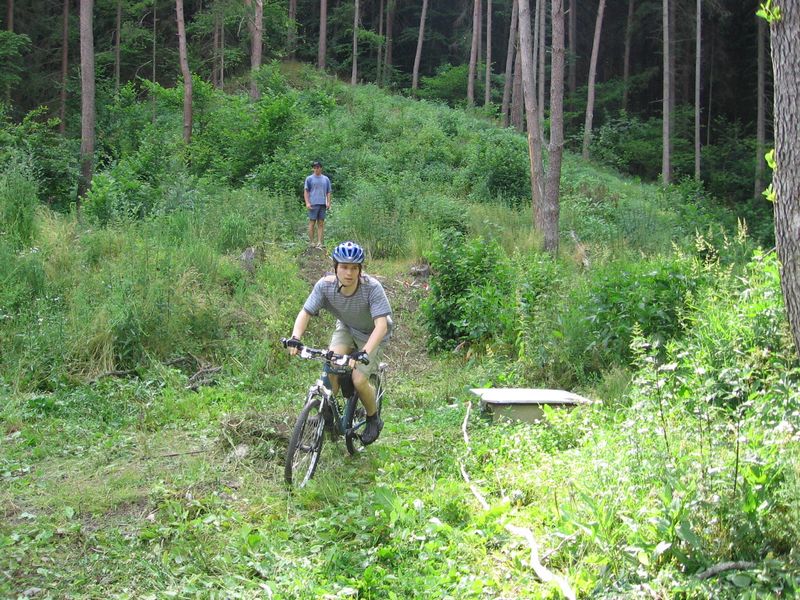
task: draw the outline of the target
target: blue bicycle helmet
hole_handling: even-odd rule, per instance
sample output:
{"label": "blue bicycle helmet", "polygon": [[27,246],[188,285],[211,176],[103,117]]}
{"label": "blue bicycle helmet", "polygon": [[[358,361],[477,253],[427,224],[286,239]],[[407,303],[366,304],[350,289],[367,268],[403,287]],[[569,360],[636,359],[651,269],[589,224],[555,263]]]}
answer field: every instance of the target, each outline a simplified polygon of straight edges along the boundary
{"label": "blue bicycle helmet", "polygon": [[363,264],[365,257],[365,253],[362,247],[358,244],[352,241],[347,241],[339,244],[333,251],[331,256],[335,263],[359,264]]}

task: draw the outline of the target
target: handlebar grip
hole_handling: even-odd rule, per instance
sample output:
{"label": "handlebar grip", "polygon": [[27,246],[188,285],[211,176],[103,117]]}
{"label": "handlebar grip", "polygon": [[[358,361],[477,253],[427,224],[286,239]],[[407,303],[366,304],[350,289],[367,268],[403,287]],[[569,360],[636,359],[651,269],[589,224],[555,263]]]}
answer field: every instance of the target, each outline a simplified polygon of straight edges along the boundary
{"label": "handlebar grip", "polygon": [[368,353],[362,350],[352,355],[352,358],[360,362],[365,365],[369,365],[370,361]]}
{"label": "handlebar grip", "polygon": [[281,338],[281,344],[286,348],[292,347],[293,348],[302,349],[303,345],[300,341],[294,338]]}

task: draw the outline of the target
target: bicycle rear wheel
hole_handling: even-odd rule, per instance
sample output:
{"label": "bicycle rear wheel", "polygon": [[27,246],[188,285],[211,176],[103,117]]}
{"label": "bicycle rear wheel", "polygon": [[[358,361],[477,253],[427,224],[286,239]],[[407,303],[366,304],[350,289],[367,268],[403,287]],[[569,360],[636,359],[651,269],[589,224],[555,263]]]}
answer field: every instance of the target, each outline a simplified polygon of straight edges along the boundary
{"label": "bicycle rear wheel", "polygon": [[321,408],[324,400],[319,396],[312,396],[302,410],[296,421],[288,447],[285,464],[285,480],[287,484],[302,487],[311,479],[317,467],[324,439],[324,420]]}
{"label": "bicycle rear wheel", "polygon": [[[344,419],[345,431],[345,441],[348,452],[352,455],[364,450],[365,446],[360,438],[366,426],[366,412],[361,403],[357,394],[355,392],[348,400],[345,409]],[[378,375],[374,377],[373,381],[376,391],[377,414],[380,416],[382,411],[383,385],[383,368]]]}

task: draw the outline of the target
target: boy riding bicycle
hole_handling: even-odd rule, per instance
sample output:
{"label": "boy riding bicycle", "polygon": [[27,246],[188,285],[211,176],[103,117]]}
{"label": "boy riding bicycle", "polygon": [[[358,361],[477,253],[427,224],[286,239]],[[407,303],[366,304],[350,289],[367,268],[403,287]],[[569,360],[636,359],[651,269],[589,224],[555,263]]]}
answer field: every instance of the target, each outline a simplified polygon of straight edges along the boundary
{"label": "boy riding bicycle", "polygon": [[[304,333],[312,316],[316,316],[323,307],[338,319],[329,347],[335,353],[356,355],[368,358],[369,365],[351,359],[352,379],[366,412],[367,418],[366,428],[361,438],[365,445],[372,443],[378,438],[383,427],[383,422],[378,414],[375,389],[369,378],[375,374],[381,361],[384,342],[389,339],[392,327],[391,308],[383,287],[378,280],[362,272],[365,255],[364,250],[356,242],[348,241],[338,245],[332,253],[334,273],[318,280],[297,316],[293,327],[292,338],[299,341]],[[338,378],[334,373],[328,373],[332,389],[335,394],[339,387]],[[298,348],[289,346],[289,352],[293,355],[298,352]]]}

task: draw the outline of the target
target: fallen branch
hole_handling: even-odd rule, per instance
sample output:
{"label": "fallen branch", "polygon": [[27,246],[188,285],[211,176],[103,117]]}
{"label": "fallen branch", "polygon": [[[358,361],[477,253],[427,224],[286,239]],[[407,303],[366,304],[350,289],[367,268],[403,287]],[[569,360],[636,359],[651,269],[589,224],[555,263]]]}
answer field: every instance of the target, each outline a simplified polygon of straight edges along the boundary
{"label": "fallen branch", "polygon": [[98,375],[94,378],[89,381],[90,385],[96,383],[100,380],[107,377],[128,377],[137,373],[135,369],[129,369],[127,370],[113,370],[102,373]]}
{"label": "fallen branch", "polygon": [[[538,544],[530,529],[507,523],[504,527],[510,533],[525,539],[530,550],[530,565],[536,575],[542,582],[557,585],[564,596],[570,600],[575,600],[576,596],[569,584],[563,577],[554,573],[541,564],[538,552]],[[476,499],[485,510],[489,510],[489,505],[482,493],[471,481],[462,460],[460,466],[462,475]],[[462,426],[462,430],[465,444],[469,453],[471,449],[467,428],[467,423],[470,415],[472,403],[468,401],[466,414]]]}
{"label": "fallen branch", "polygon": [[756,563],[748,561],[730,561],[717,564],[696,575],[698,579],[703,580],[713,577],[730,570],[745,570],[757,567]]}
{"label": "fallen branch", "polygon": [[143,457],[142,460],[151,460],[161,458],[177,457],[178,456],[198,454],[208,452],[208,449],[201,449],[197,450],[188,451],[180,452],[176,452],[152,456]]}
{"label": "fallen branch", "polygon": [[204,367],[200,369],[193,375],[189,378],[185,389],[196,391],[201,386],[210,382],[211,378],[210,376],[221,371],[222,367],[218,366],[216,367]]}

